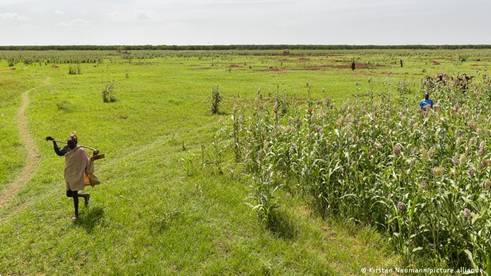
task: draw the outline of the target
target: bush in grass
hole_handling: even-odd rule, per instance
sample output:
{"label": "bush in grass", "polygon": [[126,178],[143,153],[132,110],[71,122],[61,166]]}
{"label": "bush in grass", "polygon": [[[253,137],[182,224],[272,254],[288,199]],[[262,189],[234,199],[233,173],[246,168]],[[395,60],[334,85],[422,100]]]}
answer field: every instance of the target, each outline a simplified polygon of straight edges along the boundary
{"label": "bush in grass", "polygon": [[111,82],[111,84],[106,85],[105,89],[102,92],[102,98],[104,103],[112,103],[117,101],[116,97],[113,94],[114,86]]}
{"label": "bush in grass", "polygon": [[81,65],[76,65],[78,66],[70,66],[69,68],[69,72],[67,72],[71,75],[77,75],[82,74],[82,72],[80,66]]}
{"label": "bush in grass", "polygon": [[217,86],[212,90],[211,105],[211,113],[214,114],[219,114],[220,110],[219,109],[222,98],[220,94],[219,87]]}

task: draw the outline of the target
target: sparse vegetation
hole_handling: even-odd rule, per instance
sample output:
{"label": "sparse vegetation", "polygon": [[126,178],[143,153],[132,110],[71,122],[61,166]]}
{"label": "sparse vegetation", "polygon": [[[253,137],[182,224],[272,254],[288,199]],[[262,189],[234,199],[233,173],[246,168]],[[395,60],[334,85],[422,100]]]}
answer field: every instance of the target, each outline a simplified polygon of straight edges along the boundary
{"label": "sparse vegetation", "polygon": [[114,88],[114,84],[112,83],[108,84],[107,84],[102,92],[102,98],[104,103],[112,103],[117,101],[117,100],[113,93]]}
{"label": "sparse vegetation", "polygon": [[82,74],[81,68],[80,65],[76,65],[78,66],[70,66],[69,69],[68,73],[71,75],[78,75]]}
{"label": "sparse vegetation", "polygon": [[220,102],[222,101],[222,97],[220,94],[219,87],[217,86],[212,90],[211,103],[211,113],[214,114],[219,114],[220,112]]}

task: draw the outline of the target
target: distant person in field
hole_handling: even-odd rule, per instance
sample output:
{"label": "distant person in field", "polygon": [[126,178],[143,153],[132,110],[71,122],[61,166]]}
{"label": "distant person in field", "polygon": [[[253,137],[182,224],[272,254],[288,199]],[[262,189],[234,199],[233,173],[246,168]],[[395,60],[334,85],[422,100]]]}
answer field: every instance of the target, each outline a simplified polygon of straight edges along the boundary
{"label": "distant person in field", "polygon": [[86,152],[78,144],[77,134],[73,133],[68,138],[66,146],[60,149],[53,137],[46,137],[46,141],[53,141],[54,152],[59,156],[65,156],[65,163],[64,176],[66,184],[66,197],[72,197],[74,202],[74,209],[75,213],[72,219],[74,221],[78,219],[79,215],[78,207],[79,203],[79,197],[83,197],[86,208],[88,206],[90,198],[90,194],[82,192],[85,185],[84,176],[89,174],[90,162],[91,162]]}
{"label": "distant person in field", "polygon": [[356,68],[356,64],[354,60],[353,59],[351,66],[353,72]]}
{"label": "distant person in field", "polygon": [[424,98],[419,104],[420,108],[422,111],[426,111],[433,108],[434,105],[433,100],[430,99],[430,96],[428,92],[425,92]]}

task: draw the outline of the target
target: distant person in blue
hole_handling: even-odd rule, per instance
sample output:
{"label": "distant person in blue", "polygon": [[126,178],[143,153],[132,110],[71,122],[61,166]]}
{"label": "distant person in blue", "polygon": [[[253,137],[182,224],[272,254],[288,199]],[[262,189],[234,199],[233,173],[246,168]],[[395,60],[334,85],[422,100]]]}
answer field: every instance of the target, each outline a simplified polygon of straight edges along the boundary
{"label": "distant person in blue", "polygon": [[425,93],[424,99],[420,102],[419,107],[420,105],[421,110],[425,111],[433,108],[433,101],[429,98],[429,94],[430,93],[426,92]]}

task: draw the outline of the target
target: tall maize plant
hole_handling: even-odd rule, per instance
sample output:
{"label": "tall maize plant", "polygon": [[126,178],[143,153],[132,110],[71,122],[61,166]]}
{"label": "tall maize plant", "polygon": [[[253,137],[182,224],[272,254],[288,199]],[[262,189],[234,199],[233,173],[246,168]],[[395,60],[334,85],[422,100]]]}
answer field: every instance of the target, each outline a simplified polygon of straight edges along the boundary
{"label": "tall maize plant", "polygon": [[266,202],[279,187],[285,187],[303,196],[320,215],[344,217],[359,223],[372,225],[388,235],[396,248],[406,256],[430,256],[439,262],[443,261],[453,267],[491,268],[491,153],[488,149],[491,145],[491,79],[486,76],[478,76],[465,93],[450,82],[425,83],[425,88],[438,103],[439,109],[421,112],[417,104],[417,99],[410,96],[405,87],[399,88],[399,93],[391,91],[384,95],[371,95],[339,108],[320,102],[309,101],[304,112],[291,112],[279,118],[274,106],[270,110],[262,104],[252,115],[242,121],[240,127],[235,126],[235,136],[239,135],[241,159],[252,175],[261,180],[256,182],[256,209],[266,210],[260,217],[264,217],[278,202],[270,203]]}

